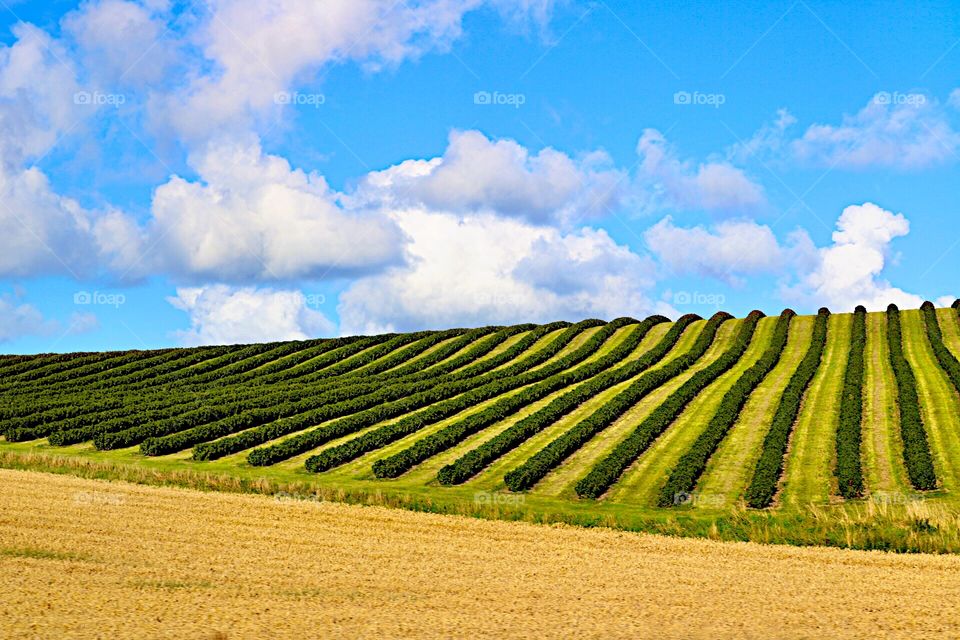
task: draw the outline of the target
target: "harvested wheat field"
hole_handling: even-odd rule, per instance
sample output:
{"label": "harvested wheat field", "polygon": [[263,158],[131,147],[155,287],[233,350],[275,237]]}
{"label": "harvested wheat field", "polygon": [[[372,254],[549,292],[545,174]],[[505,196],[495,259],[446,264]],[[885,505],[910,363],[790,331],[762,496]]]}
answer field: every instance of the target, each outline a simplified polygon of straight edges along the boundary
{"label": "harvested wheat field", "polygon": [[516,637],[682,637],[701,636],[786,637],[960,635],[960,558],[953,556],[898,555],[819,548],[774,547],[471,519],[386,509],[142,486],[2,469],[0,479],[3,495],[0,624],[4,637],[104,637],[241,638],[296,635],[311,637],[452,637],[479,634]]}

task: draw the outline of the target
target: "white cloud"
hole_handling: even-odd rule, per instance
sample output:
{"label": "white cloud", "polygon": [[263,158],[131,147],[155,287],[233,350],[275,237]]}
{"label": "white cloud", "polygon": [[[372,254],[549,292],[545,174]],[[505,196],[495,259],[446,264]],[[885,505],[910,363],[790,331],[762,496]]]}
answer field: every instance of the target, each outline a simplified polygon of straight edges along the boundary
{"label": "white cloud", "polygon": [[860,169],[875,167],[888,167],[903,170],[914,170],[956,161],[960,145],[960,135],[951,122],[948,111],[934,99],[922,94],[879,93],[855,115],[844,117],[840,125],[818,124],[810,126],[801,137],[790,142],[791,154],[799,161],[821,166]]}
{"label": "white cloud", "polygon": [[478,131],[452,131],[443,156],[429,160],[409,160],[386,170],[369,174],[361,183],[351,201],[382,206],[400,207],[421,205],[430,209],[457,212],[490,212],[523,219],[533,223],[568,222],[592,215],[602,215],[617,202],[623,173],[612,168],[611,159],[604,152],[594,152],[576,160],[549,147],[533,154],[513,140],[491,140]]}
{"label": "white cloud", "polygon": [[905,236],[909,231],[909,221],[900,213],[895,214],[867,201],[861,205],[852,205],[845,208],[837,222],[837,228],[832,237],[834,243],[819,250],[819,264],[809,273],[801,276],[799,285],[785,291],[787,297],[811,302],[817,305],[825,305],[837,311],[848,311],[861,304],[872,310],[883,310],[890,302],[905,308],[917,308],[924,298],[895,287],[881,277],[889,258],[890,245],[895,238]]}
{"label": "white cloud", "polygon": [[644,239],[648,247],[673,274],[692,274],[711,277],[733,284],[742,284],[741,274],[775,273],[782,272],[786,267],[809,260],[813,251],[812,242],[805,232],[798,230],[791,234],[787,245],[782,247],[770,227],[750,221],[723,221],[709,229],[703,226],[686,228],[675,226],[671,218],[667,217],[644,232]]}
{"label": "white cloud", "polygon": [[653,312],[670,312],[666,306],[650,300],[647,293],[652,286],[655,268],[652,262],[613,242],[605,231],[586,228],[567,235],[555,229],[486,214],[463,217],[448,213],[408,210],[393,215],[410,240],[407,266],[391,268],[383,274],[357,280],[340,297],[341,333],[411,330],[416,328],[576,319],[593,316],[609,318],[621,315],[643,316]]}
{"label": "white cloud", "polygon": [[423,0],[407,2],[394,2],[383,0],[327,0],[321,3],[298,0],[278,0],[268,3],[239,0],[214,0],[208,3],[210,11],[194,35],[206,59],[206,64],[195,72],[188,86],[177,95],[157,97],[153,110],[189,140],[207,139],[214,133],[245,131],[259,119],[277,115],[281,109],[273,98],[277,94],[307,80],[326,64],[358,61],[371,69],[395,65],[434,49],[443,50],[462,33],[461,21],[464,14],[480,5],[481,0]]}
{"label": "white cloud", "polygon": [[220,284],[194,288],[177,288],[177,295],[167,298],[171,305],[189,314],[191,329],[175,333],[185,345],[250,343],[280,340],[296,340],[330,335],[333,331],[333,324],[320,312],[309,308],[303,292],[250,287],[234,288]]}
{"label": "white cloud", "polygon": [[740,169],[725,161],[710,161],[694,166],[691,162],[680,160],[661,133],[654,129],[645,129],[637,144],[637,150],[640,160],[635,181],[636,193],[635,198],[640,209],[650,212],[664,210],[701,210],[723,213],[742,213],[762,206],[766,201],[762,187],[751,179]]}
{"label": "white cloud", "polygon": [[377,269],[400,259],[402,237],[392,221],[377,213],[347,212],[340,208],[322,176],[291,168],[286,159],[264,153],[256,141],[215,144],[190,158],[202,181],[193,183],[176,175],[156,189],[152,204],[153,219],[149,230],[156,240],[164,267],[185,278],[230,281],[285,280],[297,278],[349,275]]}
{"label": "white cloud", "polygon": [[5,342],[29,335],[48,335],[56,331],[57,323],[46,320],[41,312],[32,305],[20,302],[10,296],[0,296],[0,342]]}
{"label": "white cloud", "polygon": [[143,87],[153,85],[164,79],[170,68],[177,62],[179,43],[174,33],[168,30],[165,2],[151,8],[148,4],[121,0],[100,0],[83,3],[80,8],[66,15],[61,22],[62,29],[77,46],[79,60],[97,85],[113,89],[114,85]]}

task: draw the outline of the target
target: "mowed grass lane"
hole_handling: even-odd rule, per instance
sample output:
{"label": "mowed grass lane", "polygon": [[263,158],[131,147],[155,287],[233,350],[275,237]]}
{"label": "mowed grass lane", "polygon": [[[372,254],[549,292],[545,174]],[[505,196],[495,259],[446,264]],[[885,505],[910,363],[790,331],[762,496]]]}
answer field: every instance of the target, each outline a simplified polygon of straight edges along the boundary
{"label": "mowed grass lane", "polygon": [[[593,378],[591,378],[580,383],[567,386],[525,407],[520,411],[478,433],[471,436],[458,445],[427,460],[404,475],[410,482],[418,484],[437,484],[436,479],[437,472],[445,465],[453,462],[469,451],[494,437],[522,419],[542,408],[558,397],[570,392]],[[666,334],[672,323],[662,323],[651,328],[641,343],[630,355],[606,370],[609,370],[638,359],[655,346]],[[594,400],[599,396],[607,397],[609,390],[580,406],[573,413],[582,412],[587,404],[594,406]],[[630,382],[624,382],[614,388],[621,389]],[[673,354],[669,353],[664,358],[669,358]]]}
{"label": "mowed grass lane", "polygon": [[933,459],[939,485],[949,491],[957,491],[960,471],[960,398],[948,376],[941,368],[927,337],[920,310],[901,310],[903,333],[904,353],[914,372],[916,379],[921,412]]}
{"label": "mowed grass lane", "polygon": [[[503,398],[520,393],[530,385],[526,385],[489,399],[465,409],[452,416],[429,425],[417,432],[406,436],[379,449],[367,453],[345,464],[326,471],[322,475],[334,478],[376,480],[371,468],[374,461],[394,454],[406,448],[419,439],[442,429],[472,414],[483,410]],[[331,442],[278,464],[290,467],[302,467],[307,458],[327,448],[342,444],[367,432],[398,421],[401,418],[391,418],[355,433]],[[579,348],[593,336],[600,328],[592,327],[579,334],[559,352],[543,363],[529,370],[534,371],[564,357]],[[636,325],[629,325],[619,329],[605,341],[601,348],[575,366],[580,366],[604,355],[625,339],[628,333],[635,329]],[[393,484],[410,484],[405,475],[400,478],[380,481]],[[550,342],[540,341],[535,346],[536,351],[544,347]],[[518,361],[536,352],[532,350],[520,356]],[[416,415],[416,411],[407,415]],[[425,406],[421,411],[430,408]]]}
{"label": "mowed grass lane", "polygon": [[[611,397],[631,383],[627,382],[615,386],[596,396],[573,411],[493,462],[465,484],[482,490],[505,490],[503,478],[506,473],[522,464],[527,459],[594,411]],[[656,363],[640,375],[656,370],[687,351],[694,343],[706,324],[706,320],[695,322],[688,326],[675,345],[660,362]],[[584,451],[585,447],[570,457],[575,457]],[[465,454],[469,449],[462,449],[459,453]],[[670,329],[666,325],[664,333]]]}
{"label": "mowed grass lane", "polygon": [[[533,488],[533,492],[551,495],[563,495],[569,498],[575,498],[574,485],[584,476],[621,441],[630,434],[650,412],[699,370],[707,366],[722,354],[730,345],[739,327],[741,320],[729,319],[720,326],[713,342],[701,358],[690,368],[650,393],[611,425],[587,443],[555,469]],[[501,481],[503,473],[521,464],[525,459],[576,424],[574,420],[553,432],[551,437],[541,441],[522,458],[518,457],[500,473]],[[693,325],[683,337],[683,345],[678,344],[669,360],[665,360],[662,366],[689,350],[695,342],[707,322],[696,324],[697,334],[690,333]],[[588,416],[590,412],[580,415],[581,419]]]}
{"label": "mowed grass lane", "polygon": [[684,409],[678,417],[622,475],[606,494],[606,499],[614,502],[654,506],[661,488],[677,463],[699,436],[715,413],[721,399],[743,373],[759,359],[767,348],[778,320],[778,316],[769,316],[759,321],[747,349],[737,363],[701,391]]}
{"label": "mowed grass lane", "polygon": [[[585,471],[586,461],[595,459],[597,449],[604,449],[611,438],[617,439],[622,430],[621,424],[635,409],[631,409],[617,421],[602,431],[562,462],[533,487],[531,492],[540,495],[574,497],[572,487]],[[495,469],[497,486],[504,489],[503,475],[524,463],[528,458],[586,418],[610,399],[628,387],[631,382],[624,382],[599,395],[578,409],[573,416],[569,415],[546,429],[526,444],[536,440],[537,446],[531,449],[525,447],[523,453],[518,450],[505,457]],[[675,346],[663,360],[641,374],[638,378],[651,371],[657,370],[689,351],[706,326],[706,321],[699,321],[688,327]],[[720,340],[723,334],[718,333],[713,344]],[[727,323],[731,320],[721,324],[720,332]],[[710,350],[703,356],[709,358]]]}
{"label": "mowed grass lane", "polygon": [[867,315],[867,336],[864,361],[865,374],[863,394],[862,439],[862,465],[866,492],[874,494],[903,494],[910,491],[910,484],[903,459],[903,444],[900,432],[896,382],[890,362],[885,313],[872,313]]}
{"label": "mowed grass lane", "polygon": [[805,395],[799,415],[790,438],[778,503],[786,507],[804,506],[812,503],[825,504],[835,492],[834,468],[836,455],[836,432],[839,416],[839,405],[848,355],[853,314],[832,314],[829,320],[826,345],[820,366]]}
{"label": "mowed grass lane", "polygon": [[[249,451],[242,451],[213,461],[201,462],[192,461],[192,450],[188,448],[182,452],[154,457],[158,461],[177,461],[195,465],[200,469],[227,471],[241,467],[248,467],[246,460]],[[480,358],[476,359],[474,363],[493,358],[511,347],[528,333],[523,332],[508,339]],[[559,329],[543,336],[527,350],[519,355],[517,359],[525,357],[549,344],[565,330]],[[117,455],[135,458],[139,456],[139,446],[111,452]],[[278,442],[289,437],[293,437],[297,434],[289,434],[272,442]],[[591,328],[582,333],[591,334],[597,329]],[[300,467],[305,456],[299,456]],[[87,444],[81,446],[90,449],[92,445]],[[583,336],[577,336],[572,342],[579,340]],[[510,366],[508,362],[502,366]],[[389,353],[382,357],[389,357]],[[450,357],[455,358],[457,353]],[[569,344],[564,350],[570,348]]]}
{"label": "mowed grass lane", "polygon": [[693,503],[696,508],[728,508],[742,497],[750,482],[765,439],[785,388],[809,348],[816,317],[810,316],[797,316],[791,321],[788,342],[778,363],[751,394],[738,418],[710,460],[697,487],[698,494],[710,498]]}

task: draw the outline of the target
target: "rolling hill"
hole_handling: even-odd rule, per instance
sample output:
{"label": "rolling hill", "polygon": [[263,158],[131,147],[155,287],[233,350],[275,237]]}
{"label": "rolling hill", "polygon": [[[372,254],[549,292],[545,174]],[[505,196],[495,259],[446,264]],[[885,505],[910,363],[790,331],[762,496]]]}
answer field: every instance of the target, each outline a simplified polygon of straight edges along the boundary
{"label": "rolling hill", "polygon": [[[596,320],[243,345],[141,351],[0,357],[0,466],[35,468],[222,489],[272,492],[282,497],[376,502],[425,509],[729,537],[914,549],[937,527],[909,511],[920,503],[954,517],[960,464],[960,300],[951,308],[898,311],[837,313],[729,316]],[[876,506],[895,510],[916,527],[902,535],[884,530]],[[837,526],[821,528],[812,509],[832,509]],[[860,518],[872,522],[851,538],[848,527]]]}

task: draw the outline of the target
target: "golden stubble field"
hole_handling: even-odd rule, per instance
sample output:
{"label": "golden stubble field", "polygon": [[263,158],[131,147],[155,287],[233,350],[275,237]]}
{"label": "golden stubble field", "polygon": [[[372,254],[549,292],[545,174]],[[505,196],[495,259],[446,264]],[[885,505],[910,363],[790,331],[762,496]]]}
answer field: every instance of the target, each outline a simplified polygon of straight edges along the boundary
{"label": "golden stubble field", "polygon": [[468,519],[384,509],[113,483],[37,473],[0,470],[0,637],[209,638],[310,637],[657,637],[851,637],[960,635],[960,556],[898,556],[879,553],[674,539],[637,534]]}

